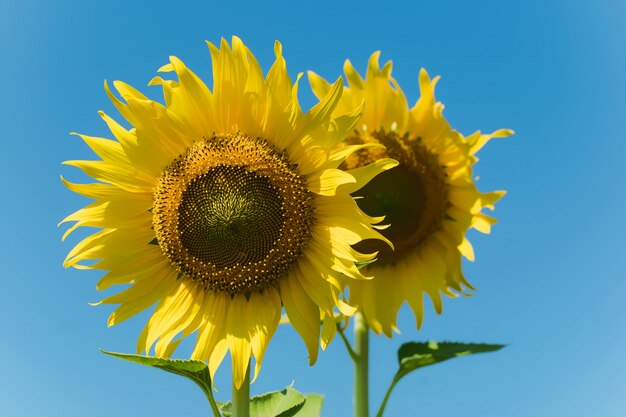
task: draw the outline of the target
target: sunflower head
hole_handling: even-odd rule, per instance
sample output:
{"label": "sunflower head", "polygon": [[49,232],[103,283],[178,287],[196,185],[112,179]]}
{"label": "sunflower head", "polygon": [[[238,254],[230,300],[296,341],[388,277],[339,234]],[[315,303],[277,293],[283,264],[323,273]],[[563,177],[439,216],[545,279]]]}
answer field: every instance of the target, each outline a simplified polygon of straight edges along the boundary
{"label": "sunflower head", "polygon": [[[466,137],[451,128],[443,116],[443,105],[435,100],[434,89],[439,77],[431,80],[425,70],[420,70],[419,81],[421,96],[415,105],[410,109],[402,89],[391,75],[392,65],[388,61],[381,69],[378,63],[379,51],[370,57],[365,80],[358,74],[348,60],[343,67],[349,84],[335,112],[340,113],[361,100],[365,103],[364,115],[357,128],[345,141],[349,145],[381,144],[385,146],[363,148],[349,157],[342,165],[348,169],[357,169],[378,159],[391,157],[399,162],[398,166],[378,176],[353,195],[366,198],[356,200],[363,211],[374,216],[385,215],[390,226],[380,232],[395,246],[395,252],[372,240],[366,240],[354,246],[359,250],[380,251],[379,261],[367,267],[368,273],[376,277],[368,282],[350,282],[350,301],[360,308],[374,331],[390,336],[395,329],[398,309],[406,300],[413,310],[419,328],[423,317],[423,292],[429,295],[438,314],[442,309],[441,293],[453,297],[472,288],[462,273],[461,256],[474,260],[473,248],[464,235],[471,227],[488,234],[495,219],[482,212],[486,208],[493,209],[493,204],[505,193],[501,191],[485,193],[478,192],[472,177],[472,167],[477,160],[475,153],[491,138],[508,136],[514,132],[505,129],[486,135],[478,132]],[[320,98],[331,88],[330,84],[316,74],[309,72],[309,79],[315,94]],[[378,296],[384,291],[385,297]]]}
{"label": "sunflower head", "polygon": [[320,343],[324,348],[335,335],[334,311],[349,315],[355,310],[343,301],[344,278],[365,279],[354,263],[374,259],[377,255],[352,248],[362,240],[386,239],[372,227],[383,219],[365,214],[350,196],[378,174],[397,165],[389,157],[351,170],[341,166],[345,160],[364,146],[345,146],[340,142],[356,127],[361,109],[354,108],[342,116],[332,117],[344,89],[339,78],[315,107],[303,113],[297,99],[298,81],[291,83],[279,42],[274,46],[276,60],[265,77],[249,49],[235,36],[230,46],[224,39],[219,48],[209,43],[213,69],[212,90],[175,56],[159,71],[176,75],[171,79],[156,77],[149,84],[162,87],[165,104],[155,102],[125,83],[113,82],[121,100],[104,84],[113,103],[132,128],[128,129],[101,112],[115,140],[79,135],[101,159],[91,161],[66,161],[97,180],[90,184],[65,183],[70,189],[95,201],[62,221],[75,223],[64,236],[83,225],[101,229],[79,243],[69,252],[64,265],[107,270],[97,287],[102,290],[121,283],[128,287],[100,302],[120,305],[109,318],[109,325],[117,324],[155,304],[155,308],[136,345],[139,353],[153,350],[157,356],[170,356],[184,337],[196,334],[192,358],[208,361],[212,376],[229,351],[231,355],[235,385],[242,385],[251,356],[255,358],[257,375],[268,344],[278,324],[283,307],[307,346],[311,363],[315,361]]}

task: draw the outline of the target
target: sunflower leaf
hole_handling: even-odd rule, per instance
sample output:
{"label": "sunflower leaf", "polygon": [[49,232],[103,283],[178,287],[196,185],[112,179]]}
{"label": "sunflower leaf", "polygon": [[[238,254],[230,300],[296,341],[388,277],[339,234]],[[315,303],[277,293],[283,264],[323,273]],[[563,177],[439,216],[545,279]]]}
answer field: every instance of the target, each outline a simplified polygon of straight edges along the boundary
{"label": "sunflower leaf", "polygon": [[473,354],[490,352],[499,350],[506,345],[496,344],[473,344],[449,342],[444,342],[438,343],[434,341],[428,342],[412,342],[404,344],[398,349],[398,358],[399,366],[398,375],[402,377],[411,372],[419,368],[435,364],[454,358]]}
{"label": "sunflower leaf", "polygon": [[[319,394],[315,394],[305,395],[290,387],[281,391],[271,392],[258,396],[252,397],[250,401],[250,417],[320,417],[323,396]],[[231,417],[232,414],[230,402],[219,403],[220,412],[226,417]]]}
{"label": "sunflower leaf", "polygon": [[219,415],[217,412],[217,405],[214,399],[211,386],[211,380],[208,368],[204,362],[193,360],[177,360],[139,355],[110,352],[101,349],[102,353],[131,362],[163,370],[167,372],[186,377],[191,380],[199,386],[207,397],[210,403],[215,415]]}
{"label": "sunflower leaf", "polygon": [[493,352],[501,349],[506,345],[496,344],[479,344],[448,342],[444,342],[438,343],[434,341],[428,342],[412,342],[403,344],[398,350],[398,358],[399,368],[388,389],[376,416],[377,417],[382,417],[387,402],[393,389],[400,379],[417,369],[449,360],[458,357],[481,353]]}
{"label": "sunflower leaf", "polygon": [[324,396],[320,394],[306,394],[306,400],[303,407],[295,415],[295,417],[317,417],[321,416],[321,411],[324,399]]}

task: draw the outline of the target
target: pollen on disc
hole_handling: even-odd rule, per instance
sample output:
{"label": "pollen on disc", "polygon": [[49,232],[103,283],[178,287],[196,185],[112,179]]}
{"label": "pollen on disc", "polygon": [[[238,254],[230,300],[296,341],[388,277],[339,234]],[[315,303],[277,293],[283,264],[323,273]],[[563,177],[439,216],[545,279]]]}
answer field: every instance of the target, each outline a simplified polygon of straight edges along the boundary
{"label": "pollen on disc", "polygon": [[178,215],[181,243],[191,255],[204,262],[220,267],[230,267],[240,263],[248,263],[260,261],[268,254],[280,236],[284,221],[284,215],[281,209],[282,198],[269,179],[250,172],[243,167],[219,166],[192,180],[183,193]]}

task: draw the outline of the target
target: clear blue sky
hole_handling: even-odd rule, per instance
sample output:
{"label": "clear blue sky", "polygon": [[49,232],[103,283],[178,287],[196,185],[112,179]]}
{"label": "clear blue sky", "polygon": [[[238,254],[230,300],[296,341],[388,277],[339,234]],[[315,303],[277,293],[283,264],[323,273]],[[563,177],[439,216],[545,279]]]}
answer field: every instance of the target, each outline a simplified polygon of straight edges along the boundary
{"label": "clear blue sky", "polygon": [[[507,127],[518,132],[512,139],[495,141],[481,151],[476,173],[482,190],[507,189],[510,193],[496,206],[499,223],[490,237],[473,234],[478,262],[465,265],[468,276],[479,290],[474,297],[446,301],[442,317],[428,311],[422,332],[417,333],[407,309],[400,314],[401,337],[373,339],[373,406],[377,405],[395,369],[395,349],[404,341],[429,339],[509,343],[502,352],[450,361],[404,379],[391,399],[387,415],[511,417],[543,416],[620,417],[626,408],[626,321],[624,249],[625,218],[626,90],[626,7],[624,1],[420,1],[341,4],[321,1],[301,6],[293,2],[200,2],[183,5],[160,1],[58,2],[2,0],[0,10],[0,138],[2,145],[0,172],[1,288],[0,407],[1,416],[208,416],[209,410],[201,391],[184,379],[103,356],[97,348],[131,353],[145,316],[107,330],[106,318],[113,308],[88,306],[102,297],[94,288],[100,273],[62,269],[62,259],[78,237],[62,245],[58,221],[87,202],[63,188],[58,175],[82,181],[78,170],[59,165],[63,160],[91,158],[87,147],[69,131],[106,136],[107,132],[96,111],[115,113],[102,88],[103,79],[121,79],[157,98],[158,90],[145,85],[173,53],[208,80],[211,62],[204,41],[239,35],[267,69],[272,61],[273,40],[281,40],[291,75],[312,68],[328,79],[338,76],[347,57],[362,71],[372,51],[382,49],[382,58],[394,60],[394,73],[412,103],[417,97],[417,76],[420,66],[442,76],[437,97],[446,104],[445,116],[463,133]],[[259,380],[252,387],[253,394],[281,388],[293,382],[299,391],[327,393],[324,416],[351,415],[351,369],[340,341],[336,340],[312,369],[307,366],[305,346],[290,328],[281,328],[271,342]],[[219,399],[229,398],[228,368],[219,370]],[[303,82],[300,99],[305,107],[312,106],[313,98]]]}

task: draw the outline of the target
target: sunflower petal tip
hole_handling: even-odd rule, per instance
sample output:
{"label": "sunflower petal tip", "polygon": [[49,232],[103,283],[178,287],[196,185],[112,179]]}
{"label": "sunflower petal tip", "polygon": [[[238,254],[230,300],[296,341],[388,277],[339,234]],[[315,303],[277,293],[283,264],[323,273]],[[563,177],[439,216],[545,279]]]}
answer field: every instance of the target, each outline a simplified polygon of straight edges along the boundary
{"label": "sunflower petal tip", "polygon": [[377,335],[383,334],[387,335],[386,329],[384,328],[378,320],[374,319],[370,320],[369,321],[369,326]]}
{"label": "sunflower petal tip", "polygon": [[381,54],[381,52],[380,50],[376,50],[371,54],[368,65],[375,68],[378,68],[379,66],[378,61],[379,63],[379,58]]}
{"label": "sunflower petal tip", "polygon": [[386,79],[388,82],[391,78],[391,74],[393,69],[393,62],[390,60],[386,62],[385,63],[382,68],[378,70],[378,74],[376,74],[376,75]]}
{"label": "sunflower petal tip", "polygon": [[213,43],[207,40],[206,43],[212,56],[219,53],[219,48]]}
{"label": "sunflower petal tip", "polygon": [[416,317],[416,327],[418,331],[421,330],[423,323],[423,317],[419,316],[421,317]]}
{"label": "sunflower petal tip", "polygon": [[381,169],[386,170],[388,170],[397,166],[401,163],[400,162],[394,159],[388,158],[383,159],[384,163],[381,167]]}
{"label": "sunflower petal tip", "polygon": [[282,45],[280,41],[276,40],[275,39],[274,48],[274,52],[275,56],[277,59],[282,57]]}
{"label": "sunflower petal tip", "polygon": [[173,55],[171,55],[167,58],[169,58],[171,64],[175,66],[180,65],[182,62],[179,58]]}
{"label": "sunflower petal tip", "polygon": [[157,72],[161,73],[165,73],[174,71],[174,69],[171,63],[168,63],[162,66],[157,69]]}
{"label": "sunflower petal tip", "polygon": [[224,48],[226,50],[230,50],[230,45],[229,47],[228,41],[225,37],[221,37],[220,42],[220,48]]}

